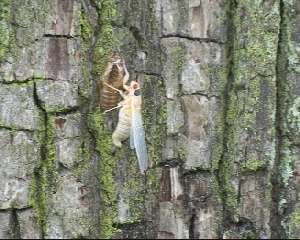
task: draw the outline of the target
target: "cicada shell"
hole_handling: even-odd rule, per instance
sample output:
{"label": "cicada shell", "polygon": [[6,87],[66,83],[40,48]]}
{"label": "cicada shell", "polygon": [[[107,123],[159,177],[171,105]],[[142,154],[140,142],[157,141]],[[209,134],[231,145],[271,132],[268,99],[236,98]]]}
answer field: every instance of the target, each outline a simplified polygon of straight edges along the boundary
{"label": "cicada shell", "polygon": [[123,86],[127,92],[123,95],[124,99],[120,104],[121,108],[119,112],[119,120],[116,128],[112,136],[113,143],[119,147],[123,146],[121,142],[129,138],[130,136],[130,144],[132,149],[135,149],[139,163],[139,167],[142,173],[144,173],[148,167],[148,158],[146,144],[141,111],[141,107],[142,103],[140,86],[136,81],[132,81],[129,86]]}
{"label": "cicada shell", "polygon": [[119,90],[124,90],[123,85],[127,82],[129,78],[129,74],[126,67],[124,60],[117,54],[113,54],[110,60],[107,65],[106,69],[101,81],[100,82],[100,105],[103,110],[106,110],[111,109],[117,106],[121,99],[119,92],[107,86],[109,85]]}

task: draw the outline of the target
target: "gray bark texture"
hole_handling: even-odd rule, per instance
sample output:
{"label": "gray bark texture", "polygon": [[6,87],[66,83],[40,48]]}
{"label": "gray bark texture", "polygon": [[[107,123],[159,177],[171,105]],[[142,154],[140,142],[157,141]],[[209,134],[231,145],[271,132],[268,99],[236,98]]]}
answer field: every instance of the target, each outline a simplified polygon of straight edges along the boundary
{"label": "gray bark texture", "polygon": [[[202,238],[300,238],[300,0],[47,0],[0,0],[0,238]],[[142,109],[150,166],[145,176],[140,174],[136,157],[126,140],[121,149],[112,146],[111,136],[118,119],[118,110],[105,115],[99,108],[99,82],[112,52],[118,52],[125,60],[130,73],[130,79],[141,82],[143,103]]]}

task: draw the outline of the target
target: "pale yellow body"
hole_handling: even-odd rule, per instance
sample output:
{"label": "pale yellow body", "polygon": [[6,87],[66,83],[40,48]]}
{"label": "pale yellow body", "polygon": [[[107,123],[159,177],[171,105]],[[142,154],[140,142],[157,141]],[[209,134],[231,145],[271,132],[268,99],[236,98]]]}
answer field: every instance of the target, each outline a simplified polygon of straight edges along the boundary
{"label": "pale yellow body", "polygon": [[141,110],[142,101],[140,87],[139,83],[135,81],[131,81],[130,86],[125,85],[123,86],[126,91],[125,93],[120,91],[120,95],[125,99],[117,106],[121,108],[119,114],[119,120],[116,128],[112,136],[113,144],[119,147],[123,146],[122,145],[122,141],[126,140],[130,135],[130,148],[135,149],[137,157],[140,170],[143,175],[146,171],[149,165],[149,161],[147,151],[145,135],[145,130],[144,132]]}
{"label": "pale yellow body", "polygon": [[133,111],[140,111],[141,109],[141,96],[135,96],[134,93],[134,89],[128,89],[129,93],[123,97],[126,98],[120,104],[122,107],[119,112],[119,120],[116,128],[112,136],[113,144],[121,148],[122,144],[121,142],[125,140],[130,136],[130,132],[132,125],[132,115]]}
{"label": "pale yellow body", "polygon": [[122,108],[120,109],[119,114],[119,120],[116,128],[112,135],[112,138],[113,144],[119,147],[123,146],[121,142],[127,139],[130,135],[131,123],[132,115],[131,108],[130,99],[127,99],[122,102],[119,104],[124,104]]}

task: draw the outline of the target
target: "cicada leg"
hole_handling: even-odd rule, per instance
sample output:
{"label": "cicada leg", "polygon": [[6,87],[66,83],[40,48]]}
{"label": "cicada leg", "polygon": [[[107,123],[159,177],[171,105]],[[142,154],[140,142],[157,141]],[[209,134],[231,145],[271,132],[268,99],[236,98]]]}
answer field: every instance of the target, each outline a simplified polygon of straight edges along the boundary
{"label": "cicada leg", "polygon": [[129,73],[126,66],[125,61],[124,59],[123,62],[123,66],[125,73],[123,80],[123,86],[126,85],[127,81],[128,83],[129,77]]}
{"label": "cicada leg", "polygon": [[119,93],[124,99],[125,96],[123,92],[123,91],[120,90],[114,87],[109,84],[108,85],[105,81],[104,84],[109,87],[118,92],[119,92]]}
{"label": "cicada leg", "polygon": [[103,79],[106,79],[111,71],[112,71],[112,69],[113,65],[110,61],[107,66],[103,75]]}
{"label": "cicada leg", "polygon": [[118,106],[112,108],[104,111],[104,113],[106,113],[118,108],[122,107],[122,105],[118,105]]}

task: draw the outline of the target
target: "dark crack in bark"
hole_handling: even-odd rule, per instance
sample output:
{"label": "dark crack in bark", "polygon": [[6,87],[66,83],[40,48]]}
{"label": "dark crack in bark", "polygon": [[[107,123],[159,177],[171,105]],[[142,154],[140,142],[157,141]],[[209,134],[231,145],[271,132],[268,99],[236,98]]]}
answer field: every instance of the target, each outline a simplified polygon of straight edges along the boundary
{"label": "dark crack in bark", "polygon": [[163,39],[170,38],[175,38],[186,39],[192,41],[196,41],[202,43],[216,43],[221,45],[225,43],[217,39],[210,38],[206,38],[192,37],[187,35],[179,34],[166,34],[159,38]]}
{"label": "dark crack in bark", "polygon": [[11,217],[10,221],[11,229],[11,235],[12,239],[20,239],[21,235],[20,230],[19,219],[18,221],[17,211],[16,209],[12,209],[11,212]]}
{"label": "dark crack in bark", "polygon": [[233,53],[234,49],[235,33],[234,16],[236,13],[236,4],[235,0],[230,0],[227,11],[227,21],[228,26],[226,50],[227,68],[227,81],[223,93],[223,97],[224,101],[223,106],[223,138],[222,142],[223,146],[222,153],[219,160],[218,165],[218,169],[216,173],[216,177],[218,182],[218,187],[220,192],[222,203],[222,219],[219,233],[219,237],[222,238],[225,229],[229,222],[232,221],[232,217],[230,213],[227,208],[226,203],[227,194],[226,188],[228,184],[227,180],[225,176],[227,169],[227,162],[226,154],[228,154],[228,146],[227,146],[229,139],[228,140],[230,125],[227,121],[227,116],[229,109],[230,99],[230,95],[232,91],[233,87],[234,79],[234,64]]}
{"label": "dark crack in bark", "polygon": [[271,178],[272,190],[271,197],[272,195],[272,201],[270,221],[271,233],[271,238],[281,238],[283,239],[287,237],[285,233],[281,223],[282,219],[282,215],[280,211],[280,203],[282,191],[283,186],[281,177],[280,168],[283,155],[284,133],[284,124],[286,112],[286,95],[287,87],[286,83],[287,67],[287,48],[288,44],[287,19],[287,12],[285,4],[283,0],[280,0],[280,24],[278,36],[279,36],[277,53],[276,66],[276,111],[275,115],[276,129],[276,153],[274,165]]}

